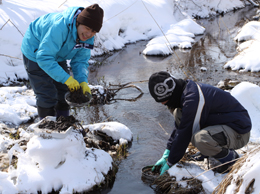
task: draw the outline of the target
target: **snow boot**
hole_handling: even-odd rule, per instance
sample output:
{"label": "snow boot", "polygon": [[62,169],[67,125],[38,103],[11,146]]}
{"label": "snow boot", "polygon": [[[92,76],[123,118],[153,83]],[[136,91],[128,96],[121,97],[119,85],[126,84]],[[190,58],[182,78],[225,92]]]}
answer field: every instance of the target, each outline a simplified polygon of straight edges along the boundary
{"label": "snow boot", "polygon": [[228,173],[232,168],[232,167],[237,160],[234,160],[240,157],[239,156],[235,150],[230,149],[225,157],[219,158],[213,157],[223,164],[224,165],[222,165],[212,170],[219,173]]}

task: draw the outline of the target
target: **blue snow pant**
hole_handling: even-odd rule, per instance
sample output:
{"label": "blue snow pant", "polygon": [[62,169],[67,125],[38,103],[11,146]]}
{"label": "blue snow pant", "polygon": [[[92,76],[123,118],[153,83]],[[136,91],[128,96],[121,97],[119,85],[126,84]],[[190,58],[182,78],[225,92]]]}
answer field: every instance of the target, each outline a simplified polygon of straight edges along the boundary
{"label": "blue snow pant", "polygon": [[[57,82],[48,75],[45,71],[41,69],[37,63],[28,59],[28,58],[23,55],[23,60],[28,76],[30,83],[31,86],[36,96],[36,104],[38,109],[38,113],[39,117],[51,116],[55,116],[55,112],[56,110],[67,111],[71,108],[70,107],[66,102],[64,98],[65,93],[68,92],[68,87],[64,84]],[[68,67],[66,61],[61,61],[63,62],[59,62],[59,64],[68,74],[69,72]]]}

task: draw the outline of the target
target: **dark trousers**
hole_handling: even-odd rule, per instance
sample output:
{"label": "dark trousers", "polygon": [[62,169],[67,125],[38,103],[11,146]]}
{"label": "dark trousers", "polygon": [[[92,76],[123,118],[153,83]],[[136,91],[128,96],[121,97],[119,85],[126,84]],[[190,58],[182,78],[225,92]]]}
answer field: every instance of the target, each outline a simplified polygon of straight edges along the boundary
{"label": "dark trousers", "polygon": [[[69,110],[69,106],[66,102],[64,98],[65,93],[68,92],[68,87],[64,84],[57,82],[50,77],[46,72],[42,70],[36,62],[30,60],[26,57],[23,54],[23,60],[28,76],[30,83],[31,86],[36,96],[36,103],[37,107],[40,107],[44,109],[54,108],[54,107],[59,110]],[[68,74],[69,72],[66,61],[61,61],[63,62],[59,62],[59,64]]]}

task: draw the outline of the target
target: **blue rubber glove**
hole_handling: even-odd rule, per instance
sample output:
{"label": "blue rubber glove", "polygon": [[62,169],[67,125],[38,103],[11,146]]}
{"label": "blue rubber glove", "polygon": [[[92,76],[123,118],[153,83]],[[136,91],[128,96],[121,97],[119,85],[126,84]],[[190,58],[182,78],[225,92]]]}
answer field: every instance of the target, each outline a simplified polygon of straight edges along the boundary
{"label": "blue rubber glove", "polygon": [[161,169],[160,177],[162,175],[170,168],[168,164],[166,163]]}
{"label": "blue rubber glove", "polygon": [[160,172],[162,168],[166,163],[167,165],[167,160],[169,156],[170,150],[166,149],[161,159],[157,161],[155,165],[153,166],[152,171],[154,171],[156,167],[157,166],[161,166],[160,170]]}

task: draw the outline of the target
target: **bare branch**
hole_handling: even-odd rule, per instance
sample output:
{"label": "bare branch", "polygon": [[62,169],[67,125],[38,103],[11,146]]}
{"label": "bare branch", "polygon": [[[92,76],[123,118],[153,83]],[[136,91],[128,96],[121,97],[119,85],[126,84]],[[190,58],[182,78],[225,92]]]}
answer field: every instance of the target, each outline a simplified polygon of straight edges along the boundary
{"label": "bare branch", "polygon": [[23,37],[24,35],[23,34],[19,29],[11,20],[12,19],[8,19],[6,23],[2,26],[0,30],[2,30],[7,23],[10,22],[18,31]]}
{"label": "bare branch", "polygon": [[3,56],[16,59],[21,60],[23,59],[21,59],[16,57],[8,56],[10,55],[0,54],[0,56]]}

